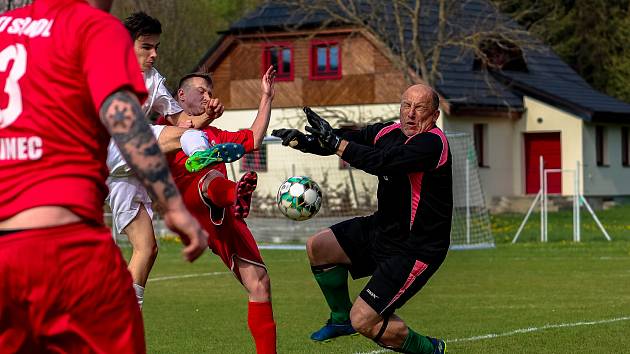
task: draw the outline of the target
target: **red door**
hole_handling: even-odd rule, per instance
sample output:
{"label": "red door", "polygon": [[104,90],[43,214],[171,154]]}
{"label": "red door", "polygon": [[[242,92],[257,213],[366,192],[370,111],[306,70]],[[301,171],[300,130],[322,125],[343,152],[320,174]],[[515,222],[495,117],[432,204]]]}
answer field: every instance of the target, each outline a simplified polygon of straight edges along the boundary
{"label": "red door", "polygon": [[[536,194],[540,189],[539,157],[543,156],[545,169],[561,169],[561,148],[560,133],[524,133],[525,150],[526,194]],[[547,183],[548,193],[557,194],[561,193],[561,173],[547,173]]]}

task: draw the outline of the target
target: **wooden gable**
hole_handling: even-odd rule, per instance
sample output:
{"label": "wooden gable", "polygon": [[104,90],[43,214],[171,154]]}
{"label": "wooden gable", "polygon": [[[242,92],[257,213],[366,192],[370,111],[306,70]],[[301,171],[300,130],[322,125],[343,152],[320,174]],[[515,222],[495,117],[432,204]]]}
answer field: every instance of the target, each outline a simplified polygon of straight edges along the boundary
{"label": "wooden gable", "polygon": [[[368,104],[385,103],[399,103],[401,94],[407,85],[401,73],[391,63],[386,56],[369,37],[360,32],[347,29],[333,31],[329,30],[316,32],[282,33],[273,33],[241,36],[231,35],[223,38],[223,40],[202,66],[212,73],[214,81],[214,95],[222,100],[227,109],[257,109],[260,96],[260,79],[264,71],[263,64],[265,47],[275,43],[290,46],[292,54],[292,78],[276,82],[276,96],[274,100],[274,107],[288,107]],[[341,78],[327,79],[313,79],[311,65],[312,45],[322,41],[334,41],[339,43]]]}

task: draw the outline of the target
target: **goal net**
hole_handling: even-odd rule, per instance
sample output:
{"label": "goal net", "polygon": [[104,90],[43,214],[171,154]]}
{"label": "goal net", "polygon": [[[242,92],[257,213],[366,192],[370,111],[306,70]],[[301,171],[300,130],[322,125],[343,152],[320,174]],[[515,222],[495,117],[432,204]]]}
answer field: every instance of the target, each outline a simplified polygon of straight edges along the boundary
{"label": "goal net", "polygon": [[[283,243],[304,243],[307,238],[319,230],[352,217],[371,214],[376,210],[377,178],[362,171],[350,167],[336,156],[320,156],[307,154],[282,146],[279,139],[266,138],[260,151],[247,155],[242,159],[227,166],[228,177],[233,180],[238,180],[246,171],[253,170],[258,172],[258,185],[253,198],[252,210],[246,221],[258,242]],[[453,158],[454,207],[451,240],[451,248],[474,248],[494,246],[485,200],[479,179],[476,159],[470,136],[466,134],[447,134]],[[308,176],[320,185],[323,195],[322,206],[318,214],[310,220],[296,222],[287,218],[281,214],[276,205],[276,195],[279,187],[287,178],[297,175]],[[155,226],[157,236],[170,234],[157,219]],[[116,237],[122,241],[127,238]]]}

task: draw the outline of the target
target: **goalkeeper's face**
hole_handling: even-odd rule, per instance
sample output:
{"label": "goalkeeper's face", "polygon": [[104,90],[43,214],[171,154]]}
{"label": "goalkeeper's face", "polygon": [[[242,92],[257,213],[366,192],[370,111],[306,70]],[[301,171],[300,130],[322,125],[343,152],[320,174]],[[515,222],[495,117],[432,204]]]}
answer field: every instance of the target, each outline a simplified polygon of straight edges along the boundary
{"label": "goalkeeper's face", "polygon": [[414,85],[407,89],[403,95],[400,110],[400,117],[401,129],[406,136],[412,136],[416,134],[428,131],[433,128],[439,116],[440,112],[434,103],[434,92],[430,87],[423,85]]}

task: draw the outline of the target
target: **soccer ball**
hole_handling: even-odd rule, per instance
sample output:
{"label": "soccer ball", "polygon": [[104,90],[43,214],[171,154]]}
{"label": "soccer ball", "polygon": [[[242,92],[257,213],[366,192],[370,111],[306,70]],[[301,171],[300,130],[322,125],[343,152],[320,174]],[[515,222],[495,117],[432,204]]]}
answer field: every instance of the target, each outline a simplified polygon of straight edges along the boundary
{"label": "soccer ball", "polygon": [[289,218],[298,221],[307,220],[314,216],[320,210],[322,199],[322,194],[318,185],[308,177],[304,176],[292,176],[282,183],[278,191],[276,200],[278,207],[282,213]]}

